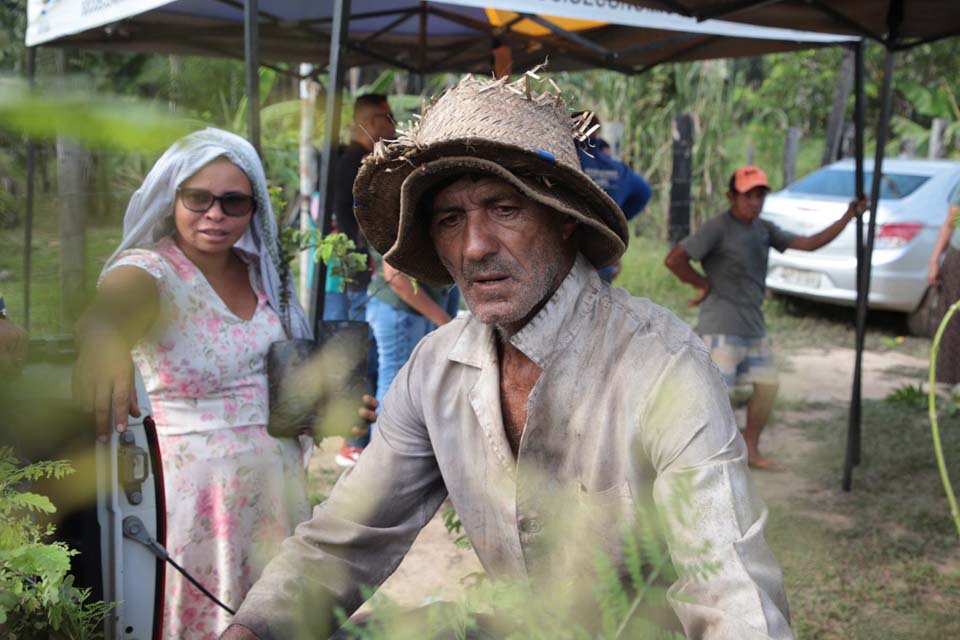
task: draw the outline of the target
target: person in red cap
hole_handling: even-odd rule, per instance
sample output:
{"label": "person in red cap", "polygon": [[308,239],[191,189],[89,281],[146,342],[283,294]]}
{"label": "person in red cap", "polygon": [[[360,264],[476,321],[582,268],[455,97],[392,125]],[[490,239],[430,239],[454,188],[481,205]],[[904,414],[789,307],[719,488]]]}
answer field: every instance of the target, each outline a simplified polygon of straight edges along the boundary
{"label": "person in red cap", "polygon": [[[760,454],[759,437],[766,424],[777,393],[777,372],[770,339],[766,334],[762,310],[769,249],[814,251],[834,240],[853,217],[862,214],[868,204],[865,197],[854,199],[840,219],[815,234],[802,236],[791,233],[760,217],[769,187],[766,174],[756,166],[741,166],[731,176],[727,196],[730,207],[702,225],[698,230],[673,247],[664,263],[680,280],[693,286],[699,292],[690,302],[690,306],[701,306],[697,329],[731,392],[738,385],[753,385],[753,393],[748,403],[746,425],[743,435],[747,446],[749,464],[756,468],[780,470],[781,464]],[[699,272],[692,267],[691,260],[699,261],[704,273]]]}

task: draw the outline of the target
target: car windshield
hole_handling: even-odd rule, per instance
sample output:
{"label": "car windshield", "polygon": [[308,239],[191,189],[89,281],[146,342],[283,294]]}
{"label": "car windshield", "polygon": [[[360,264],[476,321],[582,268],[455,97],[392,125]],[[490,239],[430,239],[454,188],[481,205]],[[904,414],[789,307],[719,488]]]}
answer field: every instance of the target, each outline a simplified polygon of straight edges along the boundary
{"label": "car windshield", "polygon": [[[833,169],[824,169],[815,172],[805,177],[788,187],[789,192],[850,198],[854,197],[854,174],[853,170]],[[881,179],[880,199],[900,199],[907,196],[928,180],[930,176],[904,174],[893,174],[885,173]],[[864,171],[864,183],[869,190],[873,177],[871,171]]]}

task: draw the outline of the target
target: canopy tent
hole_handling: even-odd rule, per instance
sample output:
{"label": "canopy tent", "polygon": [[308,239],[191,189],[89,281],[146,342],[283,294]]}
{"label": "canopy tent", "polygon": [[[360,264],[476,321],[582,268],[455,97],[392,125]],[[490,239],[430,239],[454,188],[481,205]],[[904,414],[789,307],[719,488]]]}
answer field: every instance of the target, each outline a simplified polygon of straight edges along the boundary
{"label": "canopy tent", "polygon": [[[449,0],[442,2],[355,0],[351,4],[344,62],[346,66],[386,65],[421,73],[448,71],[490,73],[490,41],[494,36],[512,49],[515,68],[529,68],[549,57],[551,70],[609,68],[628,73],[640,72],[662,62],[759,55],[839,42],[853,38],[783,29],[762,28],[721,21],[705,21],[616,2],[559,2],[548,0]],[[110,3],[91,3],[80,0],[29,0],[26,45],[68,46],[130,52],[241,57],[244,47],[244,10],[250,4],[233,0],[128,0]],[[259,54],[265,60],[326,64],[330,57],[335,1],[302,2],[297,0],[262,0],[258,8]]]}
{"label": "canopy tent", "polygon": [[[755,55],[856,41],[847,36],[753,27],[728,22],[705,21],[610,1],[562,2],[547,0],[449,0],[442,2],[359,0],[320,0],[309,4],[295,0],[266,0],[262,10],[257,0],[118,0],[108,3],[93,3],[82,0],[28,0],[27,44],[32,54],[37,46],[65,46],[133,52],[172,53],[244,57],[247,63],[248,138],[259,147],[257,69],[263,56],[272,61],[328,61],[326,132],[339,131],[340,99],[343,71],[346,66],[387,65],[422,73],[447,70],[490,73],[493,39],[510,47],[516,69],[531,67],[549,58],[551,70],[608,68],[632,75],[664,62]],[[319,189],[329,203],[330,160],[337,141],[328,135],[324,147]],[[30,242],[28,236],[24,255],[25,313],[29,317]],[[314,320],[321,315],[322,297],[316,294],[320,279],[316,278],[308,307]],[[32,176],[29,180],[26,235],[30,232]],[[28,167],[32,158],[32,145],[28,146]]]}
{"label": "canopy tent", "polygon": [[771,27],[788,27],[807,31],[849,34],[869,38],[893,50],[900,50],[954,35],[960,34],[960,3],[949,0],[688,0],[625,0],[634,5],[667,10],[702,20],[720,19]]}
{"label": "canopy tent", "polygon": [[[858,286],[856,324],[856,354],[842,486],[845,491],[851,490],[853,468],[861,462],[862,420],[862,362],[877,212],[887,131],[890,122],[895,55],[898,51],[960,34],[960,4],[955,0],[881,0],[866,2],[861,0],[721,0],[626,0],[632,4],[655,8],[665,8],[702,20],[721,17],[749,24],[790,27],[855,35],[875,40],[886,48],[881,94],[881,111],[877,124],[875,166],[870,194],[871,208],[865,242],[862,219],[857,220],[857,260]],[[863,174],[863,135],[864,83],[863,44],[857,50],[855,82],[856,86],[856,193],[864,193]]]}

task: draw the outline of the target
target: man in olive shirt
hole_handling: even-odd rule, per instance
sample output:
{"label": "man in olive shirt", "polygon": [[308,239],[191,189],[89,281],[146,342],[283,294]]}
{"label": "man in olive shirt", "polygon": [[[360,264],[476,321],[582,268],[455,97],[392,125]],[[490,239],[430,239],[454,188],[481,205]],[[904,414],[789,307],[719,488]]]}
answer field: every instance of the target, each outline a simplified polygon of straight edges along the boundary
{"label": "man in olive shirt", "polygon": [[[731,208],[711,219],[673,248],[665,260],[666,266],[681,280],[695,287],[699,293],[689,304],[701,306],[697,330],[705,342],[727,385],[732,390],[737,384],[753,384],[753,393],[748,403],[745,436],[750,466],[774,470],[781,469],[779,463],[760,454],[758,446],[759,437],[767,421],[777,393],[777,371],[762,312],[769,249],[813,251],[827,244],[837,237],[850,220],[866,209],[866,198],[853,200],[844,215],[830,226],[811,236],[797,236],[760,217],[769,188],[765,172],[753,166],[744,166],[737,169],[731,177],[727,197]],[[690,260],[699,261],[706,275],[701,275],[690,266]]]}

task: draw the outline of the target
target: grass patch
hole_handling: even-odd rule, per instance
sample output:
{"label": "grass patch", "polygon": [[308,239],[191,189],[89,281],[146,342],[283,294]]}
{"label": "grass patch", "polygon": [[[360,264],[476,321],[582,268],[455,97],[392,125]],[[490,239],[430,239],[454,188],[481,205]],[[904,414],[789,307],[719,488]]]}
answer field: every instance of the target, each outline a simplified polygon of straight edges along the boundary
{"label": "grass patch", "polygon": [[[772,504],[767,536],[783,566],[797,638],[891,639],[960,638],[960,547],[935,465],[928,423],[923,409],[884,401],[864,402],[864,432],[862,464],[855,470],[853,491],[847,495],[839,489],[845,433],[836,420],[812,421],[799,427],[816,445],[814,453],[798,470],[814,490],[792,495],[790,504]],[[960,461],[960,419],[947,419],[944,426],[944,450],[954,469]]]}
{"label": "grass patch", "polygon": [[[42,227],[33,229],[30,300],[30,333],[36,336],[70,333],[70,327],[62,326],[60,313],[61,293],[59,279],[60,257],[60,239],[57,230]],[[7,271],[7,276],[0,286],[0,295],[4,296],[11,319],[22,326],[24,318],[24,276],[23,265],[24,245],[23,228],[0,230],[0,271]],[[86,294],[92,296],[101,267],[119,244],[123,233],[120,225],[105,227],[88,227],[86,239]]]}

